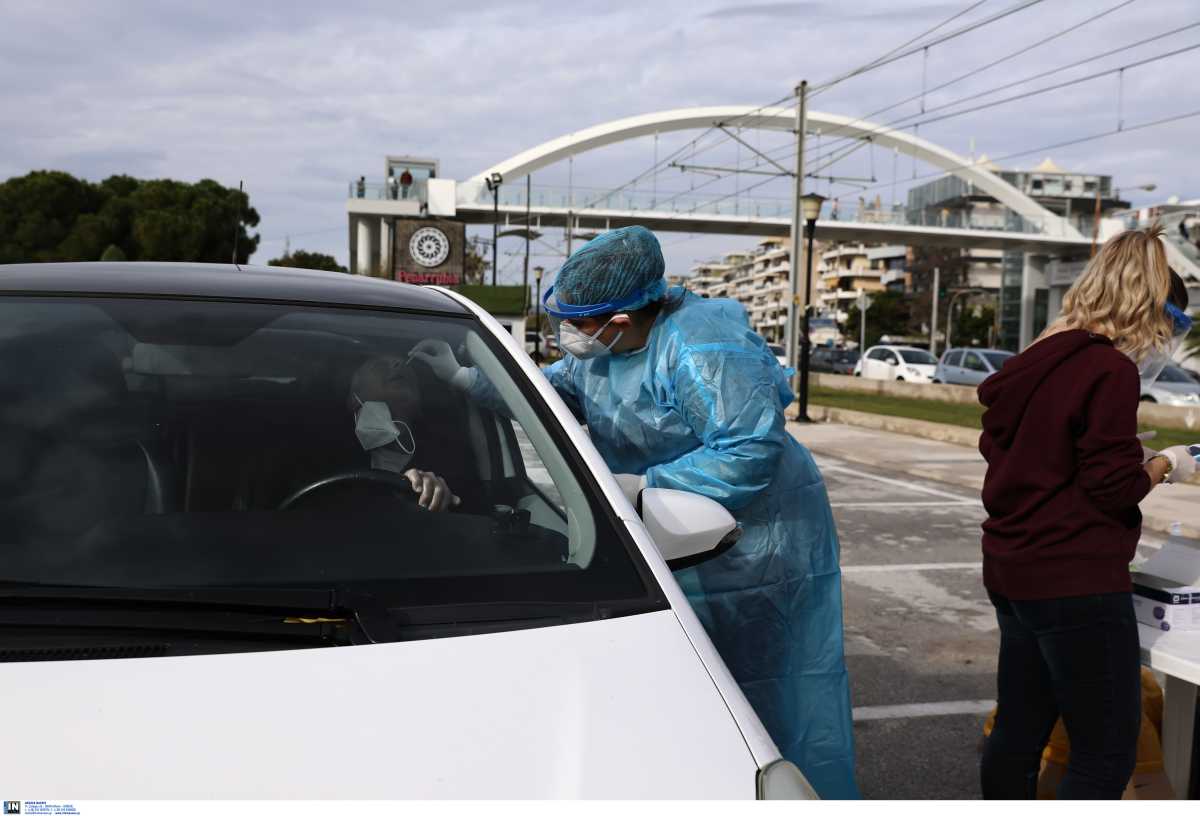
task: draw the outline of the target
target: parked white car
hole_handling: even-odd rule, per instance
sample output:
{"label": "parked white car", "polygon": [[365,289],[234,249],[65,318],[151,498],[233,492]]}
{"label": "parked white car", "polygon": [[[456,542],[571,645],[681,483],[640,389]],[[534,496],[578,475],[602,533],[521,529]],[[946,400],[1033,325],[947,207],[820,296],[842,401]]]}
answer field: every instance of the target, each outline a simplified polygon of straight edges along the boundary
{"label": "parked white car", "polygon": [[1200,406],[1200,384],[1178,365],[1170,364],[1164,368],[1159,376],[1151,386],[1142,388],[1140,401],[1176,406]]}
{"label": "parked white car", "polygon": [[927,351],[913,347],[885,345],[870,347],[856,365],[854,375],[868,379],[895,380],[922,383],[933,382],[938,360]]}
{"label": "parked white car", "polygon": [[[355,276],[271,267],[123,263],[0,266],[0,423],[7,466],[1,473],[0,699],[6,700],[0,767],[10,791],[68,799],[435,798],[815,798],[801,772],[781,756],[730,675],[670,572],[732,547],[740,530],[722,506],[695,494],[647,488],[631,504],[572,414],[510,332],[457,293]],[[493,386],[493,400],[468,399],[407,353],[429,337],[449,342]],[[462,501],[452,512],[420,508],[406,467],[437,473]]]}
{"label": "parked white car", "polygon": [[788,366],[788,362],[785,347],[779,344],[769,343],[768,346],[771,352],[775,357],[780,366],[786,369]]}

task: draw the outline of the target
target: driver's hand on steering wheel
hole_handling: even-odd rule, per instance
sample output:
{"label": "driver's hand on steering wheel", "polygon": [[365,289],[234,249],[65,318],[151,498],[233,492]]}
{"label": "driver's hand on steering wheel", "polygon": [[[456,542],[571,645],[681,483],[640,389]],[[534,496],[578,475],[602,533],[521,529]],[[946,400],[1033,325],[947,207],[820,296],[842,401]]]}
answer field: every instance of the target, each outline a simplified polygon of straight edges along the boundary
{"label": "driver's hand on steering wheel", "polygon": [[418,503],[422,508],[435,512],[443,512],[461,504],[461,499],[452,492],[446,481],[432,472],[411,468],[403,474],[411,482],[414,492],[419,493]]}

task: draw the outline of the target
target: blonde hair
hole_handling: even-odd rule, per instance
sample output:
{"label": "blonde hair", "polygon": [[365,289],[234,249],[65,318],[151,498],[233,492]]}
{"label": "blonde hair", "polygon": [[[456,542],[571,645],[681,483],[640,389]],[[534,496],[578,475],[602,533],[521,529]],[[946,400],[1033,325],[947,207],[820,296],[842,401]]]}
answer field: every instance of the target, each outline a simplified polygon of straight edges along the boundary
{"label": "blonde hair", "polygon": [[1152,350],[1168,348],[1173,327],[1164,310],[1171,288],[1170,271],[1165,250],[1161,242],[1162,228],[1156,223],[1146,229],[1126,231],[1108,240],[1064,296],[1059,317],[1048,327],[1042,336],[1070,329],[1081,329],[1103,335],[1112,340],[1116,348],[1139,362]]}

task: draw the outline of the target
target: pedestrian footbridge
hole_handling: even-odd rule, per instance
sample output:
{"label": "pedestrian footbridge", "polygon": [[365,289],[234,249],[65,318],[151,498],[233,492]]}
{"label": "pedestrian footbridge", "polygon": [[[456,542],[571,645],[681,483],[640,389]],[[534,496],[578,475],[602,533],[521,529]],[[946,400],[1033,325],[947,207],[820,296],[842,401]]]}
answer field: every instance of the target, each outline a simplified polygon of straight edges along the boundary
{"label": "pedestrian footbridge", "polygon": [[[590,232],[638,223],[660,232],[710,233],[781,237],[790,231],[792,204],[790,198],[755,198],[744,195],[658,194],[644,190],[602,191],[531,185],[528,202],[525,177],[556,163],[619,142],[670,132],[736,126],[740,132],[755,130],[795,132],[795,109],[778,107],[718,106],[670,110],[619,119],[558,137],[499,162],[462,181],[432,179],[419,198],[405,201],[388,200],[386,187],[371,185],[360,198],[352,188],[349,212],[365,215],[405,215],[423,213],[490,225],[498,215],[502,225],[525,225],[527,216],[537,228],[573,226],[576,232]],[[809,111],[808,129],[865,141],[944,170],[1005,205],[1008,214],[1002,227],[988,229],[942,223],[927,223],[900,210],[887,210],[867,204],[838,213],[827,205],[816,225],[816,237],[821,240],[1012,249],[1055,255],[1077,253],[1088,248],[1092,242],[1063,217],[1052,212],[990,170],[985,162],[972,160],[907,132],[840,115]],[[498,202],[486,182],[499,175]]]}

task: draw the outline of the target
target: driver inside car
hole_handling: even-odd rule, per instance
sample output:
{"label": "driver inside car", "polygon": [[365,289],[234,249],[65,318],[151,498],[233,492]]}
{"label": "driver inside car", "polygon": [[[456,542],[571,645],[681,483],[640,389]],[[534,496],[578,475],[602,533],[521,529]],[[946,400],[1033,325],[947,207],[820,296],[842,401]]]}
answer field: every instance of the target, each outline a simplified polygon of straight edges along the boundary
{"label": "driver inside car", "polygon": [[437,512],[443,512],[459,506],[461,501],[444,479],[432,471],[413,466],[417,459],[418,442],[411,427],[420,413],[419,386],[404,357],[380,355],[367,360],[355,371],[346,403],[354,418],[354,432],[363,450],[368,454],[371,468],[403,475],[412,485],[420,507]]}

